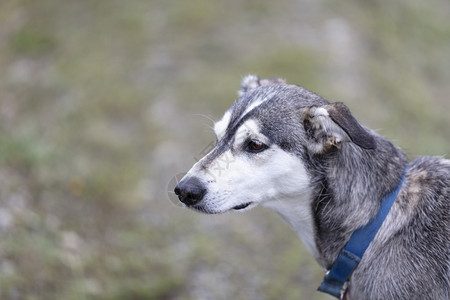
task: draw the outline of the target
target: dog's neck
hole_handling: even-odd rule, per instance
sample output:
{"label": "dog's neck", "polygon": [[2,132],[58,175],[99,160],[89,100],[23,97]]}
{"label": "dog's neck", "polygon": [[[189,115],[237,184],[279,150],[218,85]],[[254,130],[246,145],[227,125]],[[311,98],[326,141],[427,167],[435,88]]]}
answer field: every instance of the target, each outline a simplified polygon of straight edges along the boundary
{"label": "dog's neck", "polygon": [[315,222],[315,242],[320,255],[319,263],[324,267],[329,269],[340,251],[356,229],[365,225],[377,214],[382,198],[396,187],[401,180],[407,160],[403,152],[384,138],[377,136],[377,148],[372,150],[364,150],[350,143],[345,144],[331,156],[322,158],[324,167],[323,171],[324,175],[317,179],[312,209]]}
{"label": "dog's neck", "polygon": [[277,212],[293,230],[297,233],[309,252],[313,255],[316,260],[320,261],[320,256],[316,245],[314,227],[314,219],[311,212],[312,194],[312,189],[307,191],[299,197],[286,197],[265,203],[264,206],[269,208]]}
{"label": "dog's neck", "polygon": [[383,138],[378,137],[377,141],[380,147],[374,150],[364,150],[351,144],[346,144],[334,154],[320,157],[310,157],[314,160],[321,160],[320,163],[311,163],[316,166],[325,166],[320,170],[316,170],[317,178],[313,178],[313,185],[309,191],[294,198],[279,199],[275,202],[267,202],[265,206],[277,211],[283,218],[297,233],[308,249],[322,267],[329,269],[354,230],[364,225],[377,213],[381,199],[388,192],[396,187],[402,176],[407,161],[403,152]]}

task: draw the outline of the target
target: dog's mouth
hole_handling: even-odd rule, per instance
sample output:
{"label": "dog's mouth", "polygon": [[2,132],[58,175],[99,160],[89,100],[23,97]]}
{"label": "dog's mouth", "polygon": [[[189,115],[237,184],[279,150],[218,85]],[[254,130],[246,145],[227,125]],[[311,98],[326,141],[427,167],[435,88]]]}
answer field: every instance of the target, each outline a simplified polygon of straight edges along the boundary
{"label": "dog's mouth", "polygon": [[241,210],[247,208],[250,204],[251,206],[252,202],[246,202],[248,203],[241,204],[236,206],[231,209],[235,210]]}
{"label": "dog's mouth", "polygon": [[[193,209],[199,212],[207,214],[219,214],[224,212],[226,211],[220,211],[212,210],[202,205],[192,205],[194,206],[189,206],[189,208]],[[253,204],[253,202],[248,202],[238,205],[237,205],[231,208],[230,210],[233,210],[238,211],[243,210]]]}

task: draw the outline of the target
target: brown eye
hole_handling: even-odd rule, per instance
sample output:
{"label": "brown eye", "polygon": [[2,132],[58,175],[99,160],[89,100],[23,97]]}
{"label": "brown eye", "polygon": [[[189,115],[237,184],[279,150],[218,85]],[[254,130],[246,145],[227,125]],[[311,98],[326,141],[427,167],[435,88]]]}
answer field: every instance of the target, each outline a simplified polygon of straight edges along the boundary
{"label": "brown eye", "polygon": [[254,152],[252,153],[260,152],[268,148],[267,147],[265,144],[264,144],[258,141],[254,140],[250,140],[247,144],[246,150],[249,152]]}

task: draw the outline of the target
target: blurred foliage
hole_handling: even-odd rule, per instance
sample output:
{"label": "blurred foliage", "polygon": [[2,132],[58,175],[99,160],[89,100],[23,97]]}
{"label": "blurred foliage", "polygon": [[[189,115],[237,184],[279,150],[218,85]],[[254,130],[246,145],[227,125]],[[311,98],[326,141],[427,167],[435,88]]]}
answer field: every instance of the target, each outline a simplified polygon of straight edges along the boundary
{"label": "blurred foliage", "polygon": [[241,77],[251,72],[266,77],[281,77],[312,90],[332,101],[345,101],[361,121],[391,138],[412,157],[422,154],[443,155],[450,153],[450,121],[448,115],[450,104],[450,4],[445,0],[415,1],[328,1],[289,0],[271,1],[161,1],[100,1],[0,0],[0,224],[0,299],[91,299],[95,300],[156,299],[330,299],[314,291],[324,274],[296,237],[273,213],[260,209],[242,215],[204,216],[180,209],[168,197],[168,184],[173,176],[187,169],[213,138],[210,127],[235,98]]}

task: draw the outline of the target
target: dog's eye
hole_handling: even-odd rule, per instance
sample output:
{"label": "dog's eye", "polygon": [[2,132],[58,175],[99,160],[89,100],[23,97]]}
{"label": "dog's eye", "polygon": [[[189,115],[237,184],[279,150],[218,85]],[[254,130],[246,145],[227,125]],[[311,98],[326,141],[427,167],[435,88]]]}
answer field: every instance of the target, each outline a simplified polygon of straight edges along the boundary
{"label": "dog's eye", "polygon": [[252,152],[255,153],[260,152],[268,148],[266,145],[259,141],[253,140],[249,140],[247,144],[246,149],[248,152]]}

